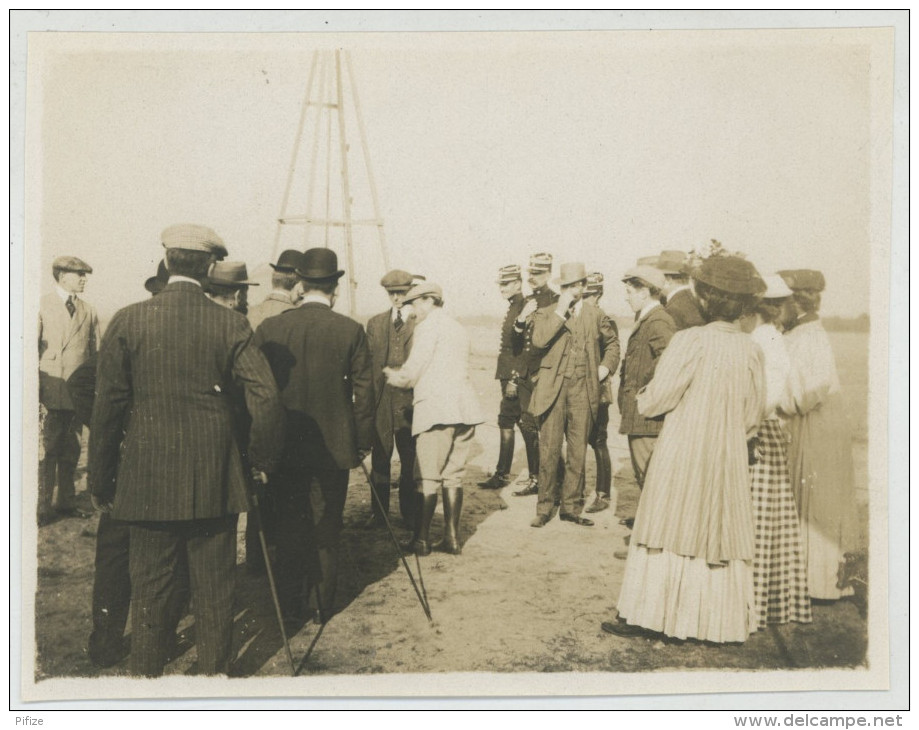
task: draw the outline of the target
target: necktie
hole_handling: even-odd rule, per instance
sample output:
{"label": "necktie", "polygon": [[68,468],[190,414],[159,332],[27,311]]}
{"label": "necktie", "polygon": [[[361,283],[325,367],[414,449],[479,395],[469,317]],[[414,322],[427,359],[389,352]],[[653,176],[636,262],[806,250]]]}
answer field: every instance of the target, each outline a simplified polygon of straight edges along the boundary
{"label": "necktie", "polygon": [[401,330],[404,324],[404,321],[402,317],[401,310],[397,310],[396,317],[394,323],[394,327],[397,332]]}
{"label": "necktie", "polygon": [[68,311],[71,318],[74,316],[76,308],[73,300],[74,298],[73,296],[69,296],[66,301],[66,307]]}

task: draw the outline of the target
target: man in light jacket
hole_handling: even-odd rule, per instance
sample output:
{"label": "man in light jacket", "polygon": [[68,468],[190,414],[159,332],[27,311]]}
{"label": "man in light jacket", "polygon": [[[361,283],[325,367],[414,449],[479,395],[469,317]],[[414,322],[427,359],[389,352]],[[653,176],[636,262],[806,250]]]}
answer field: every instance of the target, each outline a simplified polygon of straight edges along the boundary
{"label": "man in light jacket", "polygon": [[[414,537],[405,548],[419,555],[427,555],[434,548],[453,554],[460,554],[459,528],[462,506],[462,477],[473,439],[476,424],[483,422],[479,404],[468,377],[469,339],[463,327],[443,311],[443,292],[437,284],[425,281],[413,287],[404,298],[405,305],[410,305],[417,319],[411,353],[401,369],[385,368],[384,372],[390,385],[403,388],[414,387],[412,434],[417,437],[416,450],[416,504]],[[429,538],[430,525],[437,502],[437,494],[442,488],[444,501],[444,539],[434,547]]]}

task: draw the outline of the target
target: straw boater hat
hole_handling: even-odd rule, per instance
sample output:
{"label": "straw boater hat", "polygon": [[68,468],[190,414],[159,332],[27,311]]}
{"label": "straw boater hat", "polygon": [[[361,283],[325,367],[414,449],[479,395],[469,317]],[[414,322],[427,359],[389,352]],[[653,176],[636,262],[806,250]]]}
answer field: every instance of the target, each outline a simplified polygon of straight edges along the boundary
{"label": "straw boater hat", "polygon": [[204,251],[216,255],[219,260],[224,258],[229,254],[223,241],[212,228],[195,224],[178,224],[166,228],[161,235],[161,242],[165,249],[175,248],[198,251]]}
{"label": "straw boater hat", "polygon": [[395,269],[390,271],[382,277],[380,284],[389,292],[407,292],[411,289],[413,282],[413,275],[407,271]]}
{"label": "straw boater hat", "polygon": [[560,265],[560,276],[553,282],[558,286],[565,286],[586,280],[587,276],[586,268],[584,264],[580,262],[568,262]]}
{"label": "straw boater hat", "polygon": [[406,295],[404,302],[408,303],[425,296],[435,297],[443,301],[443,295],[441,287],[435,283],[424,281],[412,287]]}
{"label": "straw boater hat", "polygon": [[500,285],[508,284],[512,282],[522,280],[521,267],[516,264],[512,264],[499,268],[497,283]]}
{"label": "straw boater hat", "polygon": [[345,272],[338,268],[338,262],[336,253],[330,249],[324,248],[312,248],[305,252],[296,268],[298,275],[302,278],[309,281],[315,281],[338,280]]}
{"label": "straw boater hat", "polygon": [[248,279],[247,268],[245,262],[221,261],[214,264],[208,276],[208,284],[232,288],[241,288],[247,286],[258,286],[259,283]]}
{"label": "straw boater hat", "polygon": [[78,273],[92,273],[93,269],[87,263],[75,256],[61,256],[54,259],[52,265],[52,269],[56,269],[62,271]]}
{"label": "straw boater hat", "polygon": [[641,282],[649,288],[662,289],[666,286],[666,280],[663,272],[655,266],[647,265],[638,265],[626,271],[622,278],[623,283],[632,280],[637,280]]}
{"label": "straw boater hat", "polygon": [[820,292],[825,289],[825,280],[824,276],[820,271],[807,269],[799,269],[797,270],[783,270],[778,272],[786,284],[792,291],[803,290],[808,290]]}
{"label": "straw boater hat", "polygon": [[762,294],[766,289],[766,285],[751,262],[737,256],[714,256],[704,260],[693,275],[696,280],[727,293],[741,295],[755,295]]}

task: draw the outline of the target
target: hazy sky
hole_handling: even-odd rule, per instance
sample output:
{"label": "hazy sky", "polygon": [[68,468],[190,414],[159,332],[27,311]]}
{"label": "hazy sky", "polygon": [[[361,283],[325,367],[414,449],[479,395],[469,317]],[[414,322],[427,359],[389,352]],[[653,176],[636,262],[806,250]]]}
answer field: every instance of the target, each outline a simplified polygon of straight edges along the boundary
{"label": "hazy sky", "polygon": [[[558,262],[581,260],[610,279],[604,305],[615,314],[627,311],[617,279],[638,257],[673,248],[687,250],[716,237],[727,247],[744,251],[764,274],[780,268],[813,267],[825,271],[824,314],[855,315],[868,310],[868,275],[872,242],[872,129],[873,101],[871,48],[863,31],[764,31],[298,35],[46,34],[31,37],[29,134],[39,149],[26,239],[41,248],[41,285],[50,286],[50,260],[63,253],[79,255],[95,268],[85,295],[105,316],[145,295],[141,285],[163,255],[158,233],[173,222],[198,222],[214,227],[228,243],[231,257],[262,271],[270,257],[313,51],[348,48],[354,68],[392,266],[423,273],[442,284],[450,309],[459,314],[499,313],[504,309],[494,282],[498,266],[526,262],[529,252],[550,251]],[[387,305],[378,281],[384,269],[372,228],[355,237],[358,311],[369,313]],[[372,217],[354,118],[347,118],[355,217]],[[319,129],[319,179],[325,176],[323,148],[338,141]],[[332,213],[341,200],[338,173],[333,164]],[[303,228],[285,232],[285,246],[302,244]],[[304,185],[308,166],[301,160],[297,180]],[[303,147],[311,148],[315,134],[308,127]],[[314,230],[311,245],[322,245],[322,234]]]}

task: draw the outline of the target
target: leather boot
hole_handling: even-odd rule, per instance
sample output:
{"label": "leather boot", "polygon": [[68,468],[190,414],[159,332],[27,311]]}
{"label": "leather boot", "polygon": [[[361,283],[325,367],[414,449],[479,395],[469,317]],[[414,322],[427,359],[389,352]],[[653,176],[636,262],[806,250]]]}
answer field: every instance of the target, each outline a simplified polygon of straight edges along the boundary
{"label": "leather boot", "polygon": [[442,540],[431,547],[435,550],[455,555],[461,554],[461,545],[459,539],[459,527],[462,508],[463,492],[461,487],[442,488],[444,515],[444,535]]}
{"label": "leather boot", "polygon": [[403,551],[412,552],[420,556],[425,556],[431,554],[430,527],[436,507],[438,498],[437,494],[426,495],[418,493],[416,498],[415,527],[413,538],[410,542],[401,544]]}
{"label": "leather boot", "polygon": [[596,492],[603,495],[608,499],[611,494],[611,463],[609,450],[607,444],[599,444],[595,450],[597,473]]}
{"label": "leather boot", "polygon": [[515,443],[515,434],[514,429],[510,429],[500,428],[500,443],[498,460],[495,472],[490,479],[478,484],[481,487],[491,489],[500,489],[506,486],[510,483],[510,477],[509,475],[512,463]]}
{"label": "leather boot", "polygon": [[526,430],[522,430],[523,439],[524,439],[528,469],[531,478],[538,477],[539,469],[539,445],[538,432]]}
{"label": "leather boot", "polygon": [[380,502],[371,493],[371,516],[364,524],[364,529],[370,529],[381,528],[385,526],[384,514],[388,515],[391,487],[389,479],[389,475],[384,476],[374,473],[372,477],[375,492]]}

